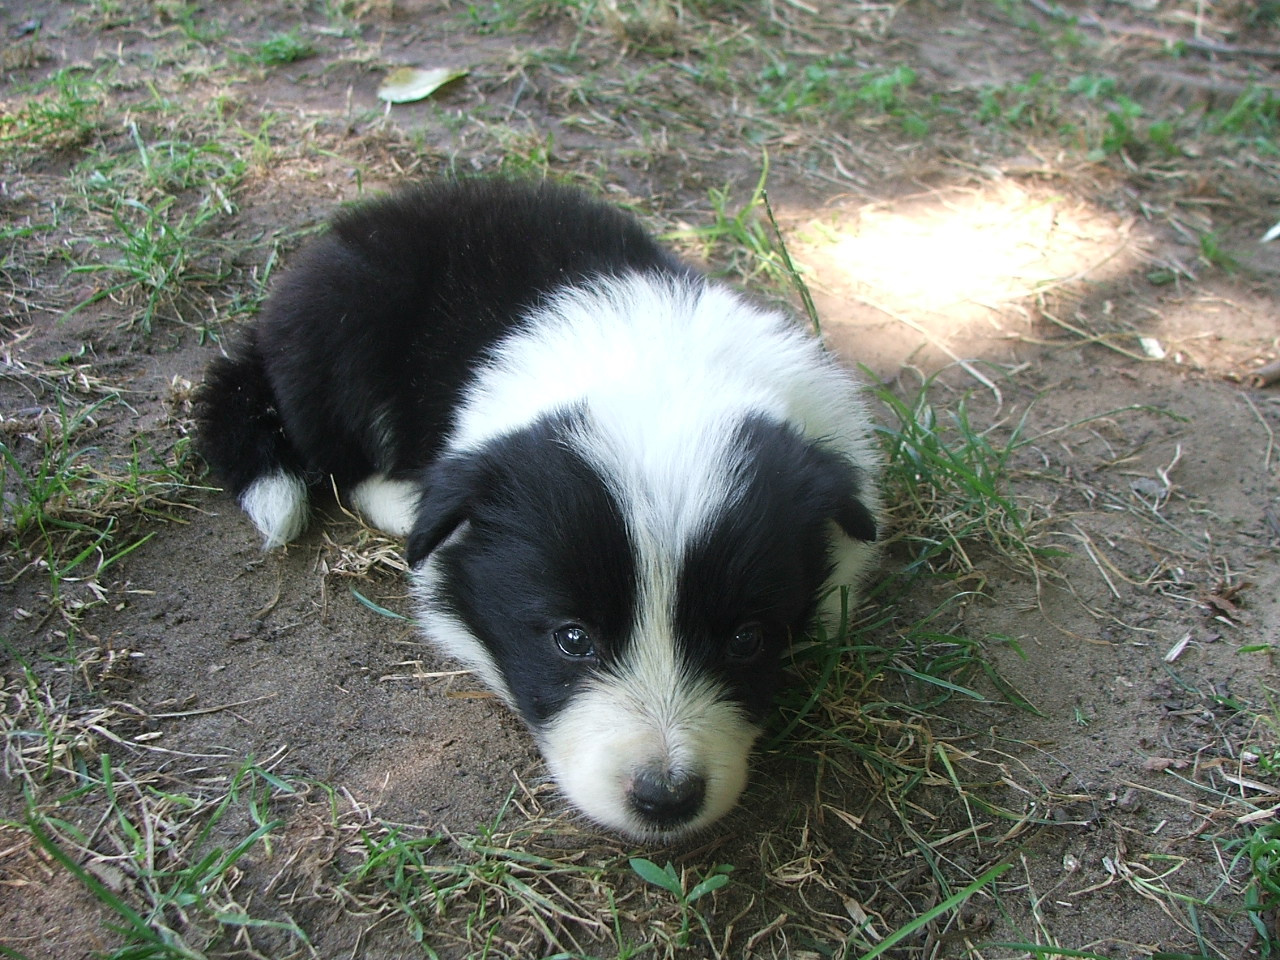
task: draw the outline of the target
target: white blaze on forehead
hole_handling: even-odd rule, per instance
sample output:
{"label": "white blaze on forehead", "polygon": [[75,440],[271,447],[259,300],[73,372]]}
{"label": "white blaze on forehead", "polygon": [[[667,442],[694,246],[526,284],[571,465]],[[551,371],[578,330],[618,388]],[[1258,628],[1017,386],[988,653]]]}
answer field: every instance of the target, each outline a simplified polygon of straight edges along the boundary
{"label": "white blaze on forehead", "polygon": [[755,409],[801,425],[813,418],[814,436],[835,433],[838,422],[819,422],[840,414],[831,408],[837,394],[851,394],[846,375],[824,361],[818,344],[781,313],[759,309],[724,287],[700,280],[632,274],[565,288],[535,311],[521,330],[498,347],[492,360],[482,369],[463,402],[449,446],[468,450],[494,437],[525,426],[549,413],[574,408],[589,399],[590,404],[643,405],[639,422],[648,420],[654,406],[682,411],[690,418],[720,411]]}

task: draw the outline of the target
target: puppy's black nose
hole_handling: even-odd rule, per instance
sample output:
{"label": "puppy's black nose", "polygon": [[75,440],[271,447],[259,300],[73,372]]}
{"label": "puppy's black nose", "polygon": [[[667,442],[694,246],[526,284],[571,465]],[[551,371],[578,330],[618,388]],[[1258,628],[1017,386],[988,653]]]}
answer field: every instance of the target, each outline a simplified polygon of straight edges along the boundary
{"label": "puppy's black nose", "polygon": [[642,770],[636,774],[629,790],[628,797],[633,809],[643,818],[656,826],[669,828],[692,818],[700,811],[706,792],[705,778],[695,774],[657,770]]}

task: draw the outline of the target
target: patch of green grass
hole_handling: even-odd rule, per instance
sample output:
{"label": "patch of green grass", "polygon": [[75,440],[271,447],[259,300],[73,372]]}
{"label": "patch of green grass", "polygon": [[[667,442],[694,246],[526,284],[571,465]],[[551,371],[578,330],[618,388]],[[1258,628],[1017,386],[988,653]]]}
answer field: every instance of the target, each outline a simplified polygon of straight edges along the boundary
{"label": "patch of green grass", "polygon": [[901,396],[886,387],[873,391],[891,418],[877,428],[885,449],[887,498],[901,521],[899,535],[912,554],[910,568],[971,572],[977,567],[970,550],[978,544],[1018,567],[1034,569],[1053,553],[1034,546],[1030,509],[1013,494],[1010,482],[1013,456],[1026,442],[1023,432],[1025,417],[1005,430],[996,424],[980,429],[971,418],[968,398],[963,397],[940,408],[930,399],[935,377],[925,378],[913,395]]}
{"label": "patch of green grass", "polygon": [[900,65],[884,70],[860,70],[845,57],[827,57],[800,66],[789,59],[775,59],[760,72],[756,81],[757,99],[771,114],[786,116],[804,114],[832,117],[848,117],[863,113],[898,116],[906,133],[918,136],[927,131],[927,124],[919,114],[906,108],[906,96],[917,80],[917,73],[907,65]]}
{"label": "patch of green grass", "polygon": [[1167,158],[1177,156],[1182,152],[1177,140],[1178,129],[1172,121],[1165,119],[1148,120],[1143,106],[1120,91],[1118,81],[1112,76],[1095,74],[1082,74],[1072,79],[1067,86],[1068,91],[1102,108],[1101,124],[1095,137],[1096,145],[1090,150],[1090,157],[1095,160],[1119,154],[1132,155],[1134,159],[1143,159],[1150,155]]}
{"label": "patch of green grass", "polygon": [[[70,822],[30,804],[24,827],[39,848],[75,878],[114,918],[113,931],[122,943],[105,955],[112,960],[204,960],[208,948],[252,928],[283,931],[305,946],[307,937],[294,921],[255,917],[236,901],[237,863],[250,852],[265,846],[281,821],[261,819],[265,791],[293,792],[279,779],[249,763],[236,772],[221,800],[161,791],[133,782],[104,754],[98,777],[83,784],[76,794],[78,804],[100,792],[110,817],[100,833],[116,849],[101,855],[90,846],[90,838]],[[211,839],[234,806],[246,806],[257,824],[227,848]],[[132,895],[127,897],[116,891],[126,883]]]}
{"label": "patch of green grass", "polygon": [[105,300],[131,296],[140,300],[140,306],[127,323],[149,334],[159,316],[182,319],[174,309],[176,303],[193,285],[215,283],[227,276],[226,271],[202,263],[198,254],[206,247],[200,231],[216,217],[216,210],[204,206],[193,213],[178,212],[175,198],[167,197],[153,204],[133,198],[113,198],[106,210],[113,228],[107,237],[91,241],[91,246],[108,259],[74,265],[71,274],[106,275],[106,282],[74,306],[70,313]]}
{"label": "patch of green grass", "polygon": [[793,288],[797,277],[767,216],[766,185],[769,173],[769,160],[766,154],[758,179],[745,203],[739,205],[734,202],[734,187],[732,182],[707,191],[711,222],[699,227],[685,228],[667,233],[666,239],[693,243],[698,257],[718,264],[717,275],[734,277],[757,290],[767,290],[780,297]]}
{"label": "patch of green grass", "polygon": [[546,947],[572,940],[574,930],[599,932],[603,928],[593,908],[611,900],[611,879],[605,866],[580,858],[563,858],[555,851],[537,852],[533,832],[504,833],[500,827],[506,808],[491,823],[473,835],[447,835],[372,823],[360,832],[362,862],[336,881],[346,900],[383,912],[390,906],[405,922],[409,935],[429,958],[438,956],[433,943],[440,942],[439,931],[465,929],[470,944],[487,944],[495,938],[508,943],[513,936],[528,946],[520,955],[544,955]]}
{"label": "patch of green grass", "polygon": [[149,334],[159,316],[182,319],[179,307],[203,288],[221,283],[229,275],[217,241],[210,237],[211,228],[223,217],[235,212],[230,196],[246,172],[247,163],[216,141],[195,142],[165,138],[148,144],[134,124],[131,128],[133,150],[121,154],[95,157],[83,166],[80,191],[86,211],[108,221],[104,234],[88,243],[97,256],[93,261],[73,264],[70,274],[104,276],[104,284],[72,308],[72,312],[107,299],[126,299],[140,304],[130,324]]}
{"label": "patch of green grass", "polygon": [[227,26],[216,17],[209,15],[210,11],[202,5],[191,0],[168,0],[168,2],[154,5],[156,14],[161,22],[176,25],[183,37],[196,44],[205,45],[216,44],[227,36]]}
{"label": "patch of green grass", "polygon": [[551,173],[553,166],[554,134],[532,130],[526,131],[508,130],[499,134],[499,141],[503,144],[500,156],[499,172],[503,175],[517,178],[544,179]]}
{"label": "patch of green grass", "polygon": [[147,140],[137,123],[130,123],[129,130],[131,148],[117,153],[97,152],[78,166],[77,175],[83,180],[85,192],[96,195],[133,195],[148,199],[191,191],[199,194],[202,204],[219,208],[226,213],[233,212],[228,196],[236,189],[246,173],[248,162],[233,151],[223,130],[197,140],[168,137]]}
{"label": "patch of green grass", "polygon": [[1266,958],[1280,956],[1280,933],[1274,925],[1274,919],[1280,908],[1280,824],[1264,821],[1244,827],[1244,835],[1223,843],[1224,851],[1234,855],[1229,869],[1233,872],[1243,869],[1246,878],[1242,909],[1255,933],[1254,945],[1258,956]]}
{"label": "patch of green grass", "polygon": [[1262,154],[1272,156],[1280,155],[1280,149],[1277,145],[1277,137],[1280,133],[1280,96],[1272,89],[1258,85],[1251,85],[1224,111],[1209,116],[1208,125],[1213,132],[1229,136],[1238,140],[1247,141]]}
{"label": "patch of green grass", "polygon": [[[211,947],[233,941],[250,945],[254,930],[282,934],[304,948],[308,942],[303,930],[277,907],[250,906],[237,890],[246,858],[270,856],[274,837],[284,823],[275,810],[299,796],[299,788],[249,758],[223,778],[206,769],[199,787],[181,783],[153,770],[134,776],[132,765],[102,750],[107,741],[128,749],[127,760],[138,761],[147,748],[111,729],[136,723],[136,712],[120,712],[109,706],[84,704],[74,709],[38,676],[30,664],[4,645],[19,675],[2,677],[6,709],[0,716],[5,770],[25,791],[24,819],[2,823],[10,840],[19,836],[81,885],[110,917],[104,958],[119,960],[203,960]],[[77,664],[78,672],[88,676],[88,663]]]}
{"label": "patch of green grass", "polygon": [[88,404],[79,404],[57,393],[54,405],[24,428],[10,425],[10,432],[0,443],[0,487],[4,496],[3,527],[5,542],[15,558],[24,556],[48,575],[50,605],[61,606],[64,583],[72,579],[95,581],[101,574],[152,536],[136,532],[143,519],[172,520],[192,491],[207,489],[192,482],[195,467],[188,462],[190,441],[181,438],[166,453],[152,449],[140,437],[125,456],[113,455],[96,445],[99,415],[120,400],[113,394]]}
{"label": "patch of green grass", "polygon": [[70,149],[87,143],[100,124],[102,107],[106,94],[104,85],[99,78],[80,69],[68,67],[58,70],[46,80],[23,91],[26,99],[16,100],[16,108],[9,112],[9,102],[4,103],[5,111],[0,113],[0,146],[7,151],[29,151],[35,149]]}
{"label": "patch of green grass", "polygon": [[1236,273],[1241,267],[1239,260],[1223,247],[1220,239],[1215,232],[1211,231],[1201,234],[1199,241],[1199,250],[1201,259],[1206,263],[1227,273]]}
{"label": "patch of green grass", "polygon": [[313,56],[315,52],[315,45],[302,35],[298,28],[290,31],[275,33],[250,47],[248,56],[251,61],[266,66],[277,66],[296,62]]}
{"label": "patch of green grass", "polygon": [[1046,81],[1043,72],[1034,72],[1024,81],[1009,84],[999,87],[988,87],[980,92],[977,118],[983,123],[1000,125],[1013,128],[1045,128],[1057,125],[1061,116],[1055,85]]}

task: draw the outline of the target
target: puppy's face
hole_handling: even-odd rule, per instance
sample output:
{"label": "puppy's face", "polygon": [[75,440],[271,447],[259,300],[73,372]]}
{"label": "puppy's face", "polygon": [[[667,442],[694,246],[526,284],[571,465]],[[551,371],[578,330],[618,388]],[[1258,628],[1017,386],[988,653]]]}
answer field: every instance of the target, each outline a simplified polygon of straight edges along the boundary
{"label": "puppy's face", "polygon": [[853,469],[781,425],[757,418],[740,423],[723,456],[680,492],[658,491],[592,445],[581,417],[551,418],[435,466],[430,476],[408,550],[427,634],[479,672],[527,721],[561,789],[578,808],[606,827],[643,839],[676,836],[709,824],[732,807],[746,783],[749,753],[771,702],[788,638],[808,625],[830,570],[829,540],[838,525],[847,536],[874,539],[874,522],[859,502]]}

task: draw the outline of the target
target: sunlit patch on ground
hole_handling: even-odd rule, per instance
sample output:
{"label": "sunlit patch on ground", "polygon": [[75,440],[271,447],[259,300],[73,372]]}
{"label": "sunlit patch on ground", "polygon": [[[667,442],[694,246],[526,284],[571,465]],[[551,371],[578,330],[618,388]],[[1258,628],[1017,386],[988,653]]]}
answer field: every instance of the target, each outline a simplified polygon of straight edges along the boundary
{"label": "sunlit patch on ground", "polygon": [[1117,278],[1140,265],[1143,245],[1132,221],[1050,189],[1024,187],[1006,180],[916,195],[897,200],[857,205],[851,203],[796,218],[788,234],[789,250],[814,292],[825,327],[838,348],[842,343],[842,328],[857,323],[859,359],[890,363],[927,343],[942,351],[970,357],[990,351],[974,341],[1004,337],[1018,325],[1033,297],[1053,291],[1083,293],[1092,285]]}

